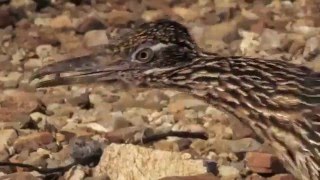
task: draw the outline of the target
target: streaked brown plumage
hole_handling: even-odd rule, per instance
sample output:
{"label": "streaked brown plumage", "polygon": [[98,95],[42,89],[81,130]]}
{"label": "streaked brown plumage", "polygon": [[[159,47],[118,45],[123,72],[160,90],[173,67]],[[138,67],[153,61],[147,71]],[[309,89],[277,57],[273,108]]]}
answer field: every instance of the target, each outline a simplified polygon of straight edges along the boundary
{"label": "streaked brown plumage", "polygon": [[66,72],[74,72],[79,73],[71,76],[63,76],[56,79],[40,82],[37,87],[53,86],[67,84],[121,80],[137,86],[159,88],[172,88],[191,93],[196,97],[202,99],[235,117],[248,126],[261,138],[272,145],[277,155],[289,172],[299,179],[319,179],[320,173],[320,74],[305,67],[291,64],[283,61],[241,57],[224,57],[201,51],[195,43],[184,26],[176,22],[168,20],[157,20],[159,21],[144,24],[129,34],[121,38],[119,43],[108,47],[110,51],[109,57],[118,60],[108,65],[103,59],[90,56],[57,63],[44,67],[36,72],[32,78],[42,77],[48,74],[58,74]]}

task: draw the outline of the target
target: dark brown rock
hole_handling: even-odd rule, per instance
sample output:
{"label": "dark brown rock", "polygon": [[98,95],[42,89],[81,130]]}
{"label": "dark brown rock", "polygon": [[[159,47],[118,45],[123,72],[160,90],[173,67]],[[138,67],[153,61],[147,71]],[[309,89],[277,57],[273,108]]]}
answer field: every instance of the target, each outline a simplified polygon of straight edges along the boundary
{"label": "dark brown rock", "polygon": [[8,7],[3,6],[1,7],[0,8],[0,28],[4,28],[10,25],[13,25],[14,24],[16,20],[13,15],[10,11]]}
{"label": "dark brown rock", "polygon": [[106,27],[105,23],[100,19],[96,17],[89,17],[85,19],[80,23],[76,29],[77,32],[80,33],[84,33],[91,30],[96,30],[105,29]]}

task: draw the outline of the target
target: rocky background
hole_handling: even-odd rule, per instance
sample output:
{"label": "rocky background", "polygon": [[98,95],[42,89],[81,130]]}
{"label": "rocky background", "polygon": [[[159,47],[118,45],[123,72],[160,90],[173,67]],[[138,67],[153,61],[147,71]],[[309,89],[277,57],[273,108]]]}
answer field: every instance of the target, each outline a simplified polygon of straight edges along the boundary
{"label": "rocky background", "polygon": [[[203,49],[225,55],[240,55],[283,60],[298,64],[303,64],[316,70],[320,70],[319,44],[320,2],[315,0],[158,0],[28,0],[0,0],[0,161],[31,164],[38,167],[53,168],[69,164],[73,161],[72,155],[72,144],[77,136],[95,140],[105,148],[99,164],[95,168],[84,165],[77,165],[66,172],[48,176],[23,168],[0,166],[0,179],[161,179],[165,180],[214,179],[247,179],[258,180],[263,179],[282,180],[293,179],[281,166],[270,150],[268,146],[256,140],[251,131],[208,104],[173,90],[166,90],[127,88],[122,85],[95,84],[67,86],[35,90],[28,80],[32,72],[44,65],[60,60],[92,53],[88,50],[92,47],[107,44],[119,34],[126,32],[138,24],[162,18],[168,18],[179,21],[187,26],[197,42]],[[206,132],[209,136],[208,140],[172,137],[142,145],[122,144],[132,139],[137,139],[147,132],[165,132],[170,131]]]}

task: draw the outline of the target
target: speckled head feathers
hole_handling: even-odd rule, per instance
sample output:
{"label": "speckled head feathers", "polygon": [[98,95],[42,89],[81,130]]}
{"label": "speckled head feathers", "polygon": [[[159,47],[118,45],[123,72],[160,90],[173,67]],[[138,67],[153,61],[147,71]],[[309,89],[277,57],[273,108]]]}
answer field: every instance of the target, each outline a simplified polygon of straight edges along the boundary
{"label": "speckled head feathers", "polygon": [[196,45],[190,34],[185,26],[177,22],[170,20],[165,19],[161,19],[154,22],[145,23],[136,28],[134,31],[124,36],[120,41],[121,42],[117,45],[121,48],[132,48],[137,46],[147,41],[155,41],[166,44],[175,44],[183,46],[190,49],[195,49]]}

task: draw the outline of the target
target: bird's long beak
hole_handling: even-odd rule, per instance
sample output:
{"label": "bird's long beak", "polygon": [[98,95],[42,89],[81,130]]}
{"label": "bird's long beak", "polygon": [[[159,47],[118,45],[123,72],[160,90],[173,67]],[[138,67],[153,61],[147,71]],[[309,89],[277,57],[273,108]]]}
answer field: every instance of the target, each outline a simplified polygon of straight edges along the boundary
{"label": "bird's long beak", "polygon": [[71,59],[50,64],[41,68],[34,73],[31,78],[31,81],[38,78],[41,79],[48,75],[55,75],[54,77],[48,80],[39,81],[35,85],[37,88],[54,86],[63,85],[77,84],[104,81],[114,81],[119,79],[118,72],[126,71],[130,69],[129,64],[124,60],[118,60],[111,63],[109,62],[107,57],[102,58],[91,56],[82,57]]}

